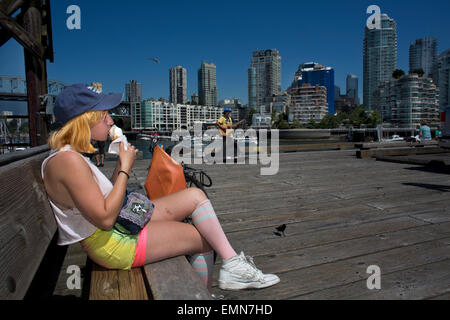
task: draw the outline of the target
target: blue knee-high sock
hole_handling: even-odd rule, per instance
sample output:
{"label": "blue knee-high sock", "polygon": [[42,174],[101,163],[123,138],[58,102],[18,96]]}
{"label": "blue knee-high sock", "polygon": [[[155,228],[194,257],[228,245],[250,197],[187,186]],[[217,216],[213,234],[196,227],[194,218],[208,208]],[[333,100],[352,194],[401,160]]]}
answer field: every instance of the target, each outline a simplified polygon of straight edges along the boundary
{"label": "blue knee-high sock", "polygon": [[191,255],[189,258],[189,260],[196,273],[198,274],[205,285],[210,291],[212,282],[212,277],[214,262],[214,254],[212,250],[208,252]]}

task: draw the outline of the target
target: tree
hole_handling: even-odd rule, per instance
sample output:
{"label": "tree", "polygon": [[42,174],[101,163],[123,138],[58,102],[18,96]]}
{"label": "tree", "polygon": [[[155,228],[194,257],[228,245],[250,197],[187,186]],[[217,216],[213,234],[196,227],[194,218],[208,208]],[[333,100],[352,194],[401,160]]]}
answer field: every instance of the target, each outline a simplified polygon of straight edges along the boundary
{"label": "tree", "polygon": [[281,120],[278,125],[278,129],[289,129],[290,127],[288,123],[286,122],[288,121],[282,120]]}
{"label": "tree", "polygon": [[253,108],[251,108],[248,114],[247,119],[247,123],[251,124],[253,119],[253,114],[257,113],[255,112],[257,111]]}
{"label": "tree", "polygon": [[351,113],[349,117],[350,123],[351,124],[356,127],[360,127],[360,125],[365,123],[367,119],[364,107],[360,107],[362,106],[355,108],[355,110]]}
{"label": "tree", "polygon": [[299,129],[303,128],[303,125],[297,120],[295,120],[292,125],[291,127],[295,129]]}
{"label": "tree", "polygon": [[372,112],[371,113],[367,118],[365,122],[365,124],[369,125],[369,127],[377,127],[377,125],[382,123],[382,117],[380,112],[376,111]]}
{"label": "tree", "polygon": [[338,124],[337,117],[331,114],[328,114],[320,121],[319,126],[322,129],[328,129],[337,128],[338,126]]}
{"label": "tree", "polygon": [[341,124],[345,124],[346,121],[348,121],[349,115],[352,112],[345,112],[341,111],[343,112],[338,112],[337,116],[336,114],[336,119],[338,126]]}
{"label": "tree", "polygon": [[277,113],[275,109],[272,110],[271,118],[271,122],[274,123],[277,121]]}
{"label": "tree", "polygon": [[29,132],[29,126],[28,121],[24,121],[21,126],[19,130],[20,130],[20,133],[25,134]]}
{"label": "tree", "polygon": [[10,134],[15,134],[18,129],[18,123],[17,119],[12,119],[14,120],[7,120],[6,122],[6,126]]}
{"label": "tree", "polygon": [[314,119],[311,118],[308,123],[307,126],[307,128],[313,129],[317,129],[318,128],[318,124],[316,123]]}
{"label": "tree", "polygon": [[421,77],[424,75],[424,70],[421,68],[417,68],[419,69],[415,69],[411,71],[411,73],[416,74],[418,74],[420,78]]}
{"label": "tree", "polygon": [[277,115],[273,112],[272,115],[272,128],[277,129],[275,128],[279,128],[280,123],[284,120],[287,124],[287,116],[284,112]]}
{"label": "tree", "polygon": [[394,79],[398,79],[405,75],[405,72],[404,71],[400,69],[397,69],[393,71],[392,76]]}

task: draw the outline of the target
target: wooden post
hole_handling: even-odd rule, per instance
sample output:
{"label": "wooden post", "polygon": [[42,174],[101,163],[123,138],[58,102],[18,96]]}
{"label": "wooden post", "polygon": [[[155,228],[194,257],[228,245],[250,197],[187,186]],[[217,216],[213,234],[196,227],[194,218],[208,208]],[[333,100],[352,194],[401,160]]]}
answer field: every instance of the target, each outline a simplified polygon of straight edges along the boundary
{"label": "wooden post", "polygon": [[[40,113],[41,106],[40,103],[40,96],[47,93],[47,85],[46,62],[44,56],[40,59],[33,54],[26,48],[24,48],[24,54],[26,75],[28,103],[29,125],[30,143],[31,147],[45,144],[47,139],[47,130],[46,125]],[[23,26],[31,38],[41,44],[41,34],[42,22],[40,10],[39,10],[41,2],[36,0],[30,2],[28,7],[24,8]]]}

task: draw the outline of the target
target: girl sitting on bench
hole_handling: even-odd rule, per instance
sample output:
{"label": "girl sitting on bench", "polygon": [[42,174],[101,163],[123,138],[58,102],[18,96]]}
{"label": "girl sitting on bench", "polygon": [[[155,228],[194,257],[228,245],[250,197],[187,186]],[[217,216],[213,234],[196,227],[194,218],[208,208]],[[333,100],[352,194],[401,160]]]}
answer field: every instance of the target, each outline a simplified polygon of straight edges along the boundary
{"label": "girl sitting on bench", "polygon": [[[223,261],[219,276],[219,288],[234,290],[250,288],[263,288],[274,285],[280,281],[276,275],[263,273],[256,267],[251,258],[235,252],[224,233],[211,203],[200,189],[191,188],[154,200],[150,208],[151,220],[136,234],[128,234],[116,221],[123,207],[127,205],[126,187],[138,150],[130,144],[127,149],[121,142],[119,155],[111,179],[107,179],[99,169],[81,153],[91,153],[96,151],[90,143],[91,139],[99,141],[106,141],[110,130],[114,123],[107,111],[117,106],[121,102],[122,94],[104,94],[94,85],[77,84],[67,87],[60,93],[55,102],[54,113],[62,128],[52,133],[49,139],[49,145],[53,152],[42,163],[42,176],[59,229],[58,245],[67,245],[80,242],[89,257],[98,264],[111,269],[128,269],[179,255],[191,255],[190,263],[210,290],[213,267],[213,249],[219,254]],[[181,222],[188,216],[192,217],[193,225]]]}

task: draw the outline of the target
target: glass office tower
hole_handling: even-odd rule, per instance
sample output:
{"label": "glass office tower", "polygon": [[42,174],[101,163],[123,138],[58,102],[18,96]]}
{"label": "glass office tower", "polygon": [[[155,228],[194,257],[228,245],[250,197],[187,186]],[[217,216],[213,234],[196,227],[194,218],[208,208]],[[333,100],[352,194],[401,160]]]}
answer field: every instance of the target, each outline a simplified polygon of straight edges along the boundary
{"label": "glass office tower", "polygon": [[[254,104],[255,109],[265,104],[265,98],[280,94],[281,92],[281,57],[277,49],[271,49],[267,50],[262,50],[253,52],[249,72],[249,95],[251,90],[255,90],[255,95],[251,96],[256,98],[251,103]],[[249,105],[250,107],[250,94],[249,96]],[[252,87],[250,87],[250,83],[251,81]]]}
{"label": "glass office tower", "polygon": [[433,37],[425,37],[427,38],[416,39],[415,43],[411,42],[409,50],[409,72],[413,71],[417,69],[423,69],[425,77],[430,77],[432,72],[433,65],[436,59],[437,53],[437,39]]}
{"label": "glass office tower", "polygon": [[218,94],[216,82],[216,66],[212,63],[208,63],[203,61],[199,70],[198,71],[198,81],[199,101],[200,105],[207,106],[218,106]]}
{"label": "glass office tower", "polygon": [[396,69],[397,57],[397,43],[396,22],[385,14],[381,14],[381,27],[378,29],[369,29],[365,27],[363,66],[363,101],[366,108],[370,110],[374,107],[374,94],[380,84],[391,79],[393,71]]}
{"label": "glass office tower", "polygon": [[354,99],[354,101],[355,105],[359,105],[359,101],[358,84],[358,77],[355,75],[348,74],[346,80],[346,93],[347,97],[350,97]]}
{"label": "glass office tower", "polygon": [[256,83],[256,68],[252,67],[248,69],[248,106],[250,109],[254,108],[253,109],[257,110],[257,106]]}

